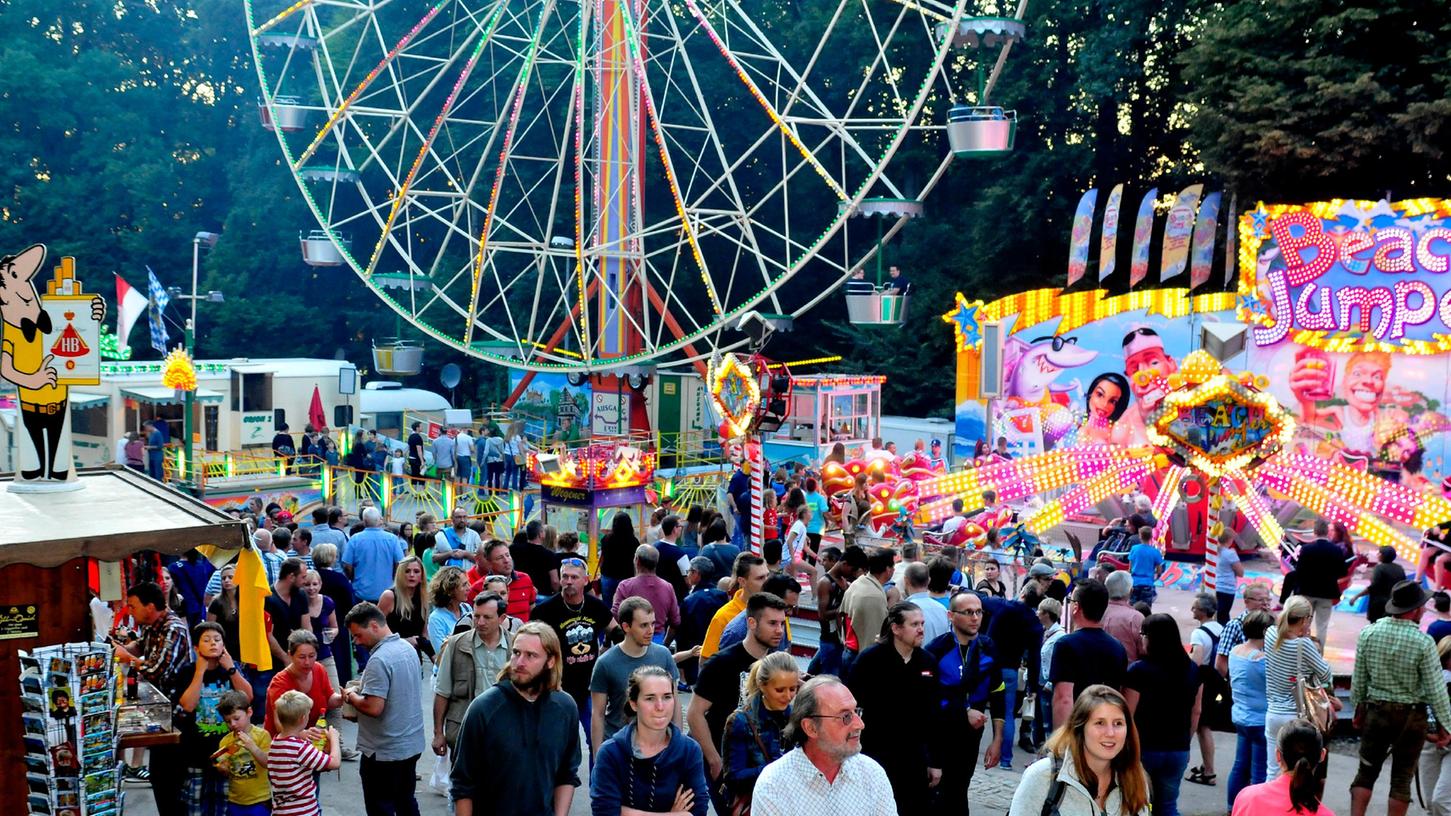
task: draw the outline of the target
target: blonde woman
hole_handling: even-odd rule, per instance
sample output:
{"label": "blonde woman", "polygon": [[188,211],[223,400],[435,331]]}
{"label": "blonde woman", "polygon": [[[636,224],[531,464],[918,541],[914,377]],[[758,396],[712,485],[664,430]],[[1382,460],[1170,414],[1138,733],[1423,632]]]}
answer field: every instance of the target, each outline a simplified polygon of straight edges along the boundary
{"label": "blonde woman", "polygon": [[504,441],[505,471],[503,487],[509,490],[523,490],[527,480],[526,467],[530,445],[524,434],[523,421],[515,421],[509,425]]}
{"label": "blonde woman", "polygon": [[781,757],[788,748],[782,732],[790,718],[790,707],[801,685],[801,670],[794,657],[785,651],[771,653],[752,664],[746,678],[746,695],[741,707],[731,714],[725,725],[722,740],[723,774],[734,804],[749,806],[757,778],[766,765]]}
{"label": "blonde woman", "polygon": [[[1330,668],[1309,634],[1315,608],[1308,597],[1296,595],[1286,601],[1274,627],[1264,634],[1266,693],[1265,739],[1267,745],[1277,745],[1279,730],[1298,716],[1294,693],[1294,681],[1301,678],[1318,681],[1322,687],[1330,689],[1332,678]],[[1278,760],[1272,754],[1267,757],[1267,781],[1274,781],[1281,772]],[[1342,705],[1332,694],[1329,701],[1336,712]]]}
{"label": "blonde woman", "polygon": [[467,601],[470,585],[464,572],[457,567],[447,566],[439,569],[430,582],[428,588],[433,607],[428,620],[428,640],[436,655],[442,648],[443,641],[452,634],[458,623],[472,613]]}
{"label": "blonde woman", "polygon": [[382,593],[377,604],[379,610],[385,615],[387,623],[392,632],[411,644],[422,653],[432,658],[433,648],[425,633],[428,615],[424,592],[424,567],[421,559],[415,556],[408,556],[396,566],[394,585]]}

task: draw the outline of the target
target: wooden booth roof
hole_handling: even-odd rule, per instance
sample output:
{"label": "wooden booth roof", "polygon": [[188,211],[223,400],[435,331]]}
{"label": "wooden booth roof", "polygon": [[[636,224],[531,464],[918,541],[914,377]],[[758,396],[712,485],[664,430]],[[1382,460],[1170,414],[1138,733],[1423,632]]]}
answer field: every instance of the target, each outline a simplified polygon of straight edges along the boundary
{"label": "wooden booth roof", "polygon": [[0,567],[21,563],[53,568],[79,556],[114,562],[142,549],[174,554],[207,544],[235,550],[246,545],[245,524],[210,505],[131,470],[105,467],[79,469],[80,490],[48,493],[15,493],[7,489],[14,481],[14,474],[0,475]]}

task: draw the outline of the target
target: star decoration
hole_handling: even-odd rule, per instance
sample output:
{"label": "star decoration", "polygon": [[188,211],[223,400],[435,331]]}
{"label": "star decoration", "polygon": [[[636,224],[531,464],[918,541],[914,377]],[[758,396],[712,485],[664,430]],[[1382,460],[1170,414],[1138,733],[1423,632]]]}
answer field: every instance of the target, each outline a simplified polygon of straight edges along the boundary
{"label": "star decoration", "polygon": [[961,351],[978,348],[982,340],[979,322],[979,312],[985,305],[980,301],[968,302],[960,292],[955,295],[956,305],[954,310],[943,315],[943,321],[953,325],[957,350]]}
{"label": "star decoration", "polygon": [[1268,238],[1269,234],[1267,226],[1267,221],[1269,214],[1262,202],[1261,202],[1251,214],[1256,237],[1261,238]]}

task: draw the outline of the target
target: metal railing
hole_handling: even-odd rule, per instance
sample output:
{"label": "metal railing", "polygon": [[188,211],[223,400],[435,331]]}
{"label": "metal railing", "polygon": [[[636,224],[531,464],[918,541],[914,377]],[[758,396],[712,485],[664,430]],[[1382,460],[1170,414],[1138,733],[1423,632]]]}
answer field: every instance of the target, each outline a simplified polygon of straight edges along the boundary
{"label": "metal railing", "polygon": [[517,492],[490,488],[473,483],[427,477],[396,476],[388,472],[368,471],[338,466],[324,466],[322,473],[322,492],[326,502],[339,506],[353,508],[369,503],[379,508],[387,519],[398,521],[414,521],[419,513],[428,513],[441,522],[447,519],[455,507],[464,507],[472,517],[508,513],[516,517],[522,514],[522,503]]}

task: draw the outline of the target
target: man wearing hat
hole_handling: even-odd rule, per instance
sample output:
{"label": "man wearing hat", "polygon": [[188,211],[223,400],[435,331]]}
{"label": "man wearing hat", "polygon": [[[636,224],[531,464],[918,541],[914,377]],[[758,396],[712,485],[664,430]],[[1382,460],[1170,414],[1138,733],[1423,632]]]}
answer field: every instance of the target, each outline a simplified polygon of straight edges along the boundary
{"label": "man wearing hat", "polygon": [[929,462],[931,467],[935,470],[940,470],[945,471],[947,465],[945,459],[942,454],[942,441],[934,437],[930,443],[930,451]]}
{"label": "man wearing hat", "polygon": [[1417,625],[1430,594],[1412,579],[1397,582],[1385,607],[1386,616],[1362,630],[1358,638],[1350,701],[1355,708],[1353,724],[1361,734],[1359,770],[1351,784],[1352,816],[1366,814],[1375,783],[1388,756],[1392,759],[1389,801],[1385,812],[1390,816],[1404,816],[1411,800],[1411,785],[1420,751],[1427,738],[1427,705],[1431,707],[1440,731],[1429,739],[1441,748],[1451,744],[1451,708],[1435,644]]}
{"label": "man wearing hat", "polygon": [[1028,573],[1029,578],[1037,583],[1041,595],[1057,600],[1061,603],[1067,595],[1067,584],[1058,579],[1059,571],[1050,563],[1044,563],[1045,559],[1041,559],[1031,566]]}

